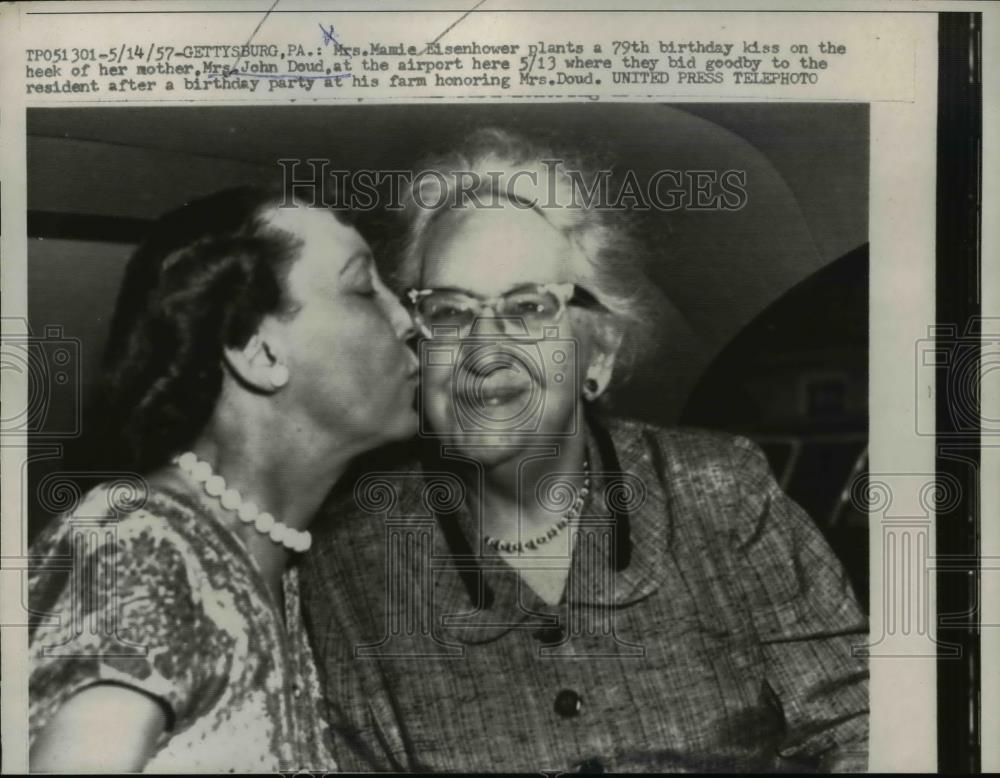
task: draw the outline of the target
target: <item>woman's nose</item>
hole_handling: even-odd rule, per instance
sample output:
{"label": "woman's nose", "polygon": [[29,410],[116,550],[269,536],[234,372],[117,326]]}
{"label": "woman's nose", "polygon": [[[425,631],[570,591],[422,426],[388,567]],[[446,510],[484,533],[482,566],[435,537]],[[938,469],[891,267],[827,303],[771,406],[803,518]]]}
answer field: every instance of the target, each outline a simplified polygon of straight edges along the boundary
{"label": "woman's nose", "polygon": [[410,313],[395,297],[388,293],[383,295],[389,319],[399,340],[406,342],[413,340],[417,334],[417,327]]}
{"label": "woman's nose", "polygon": [[397,297],[393,294],[380,277],[376,274],[374,278],[374,284],[377,294],[377,300],[390,323],[399,341],[408,342],[414,340],[418,331],[415,323],[410,313],[401,303]]}
{"label": "woman's nose", "polygon": [[492,336],[498,335],[501,336],[506,334],[507,324],[506,319],[498,314],[494,306],[490,305],[482,305],[470,326],[470,332],[475,335]]}

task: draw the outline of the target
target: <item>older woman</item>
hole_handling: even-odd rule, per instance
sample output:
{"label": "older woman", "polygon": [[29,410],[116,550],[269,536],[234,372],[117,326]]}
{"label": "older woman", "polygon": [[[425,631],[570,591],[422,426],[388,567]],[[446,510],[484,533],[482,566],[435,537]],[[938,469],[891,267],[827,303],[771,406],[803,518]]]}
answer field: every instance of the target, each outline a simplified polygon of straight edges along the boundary
{"label": "older woman", "polygon": [[[120,465],[146,475],[125,504],[113,482],[89,492],[74,511],[49,527],[34,545],[30,588],[32,612],[53,618],[30,631],[30,766],[33,771],[266,771],[334,768],[329,733],[318,711],[315,668],[299,615],[295,559],[311,545],[308,523],[348,462],[362,450],[413,434],[416,360],[404,343],[411,334],[412,320],[377,277],[368,246],[355,229],[325,211],[299,206],[281,207],[280,195],[240,188],[195,201],[162,218],[129,264],[110,333],[106,394],[110,432],[120,433]],[[67,557],[74,561],[71,572],[59,571]]]}
{"label": "older woman", "polygon": [[321,656],[326,696],[341,765],[356,769],[451,771],[764,771],[794,766],[809,769],[864,769],[867,749],[867,671],[852,647],[865,641],[866,624],[839,565],[809,518],[776,486],[762,453],[747,439],[691,430],[661,429],[607,416],[599,410],[641,345],[651,303],[632,247],[607,214],[586,208],[566,171],[542,162],[557,156],[501,131],[477,134],[466,151],[427,166],[441,175],[422,176],[409,208],[409,238],[396,276],[421,328],[421,457],[387,472],[363,474],[353,495],[330,509],[357,515],[327,527],[308,556],[306,609]]}

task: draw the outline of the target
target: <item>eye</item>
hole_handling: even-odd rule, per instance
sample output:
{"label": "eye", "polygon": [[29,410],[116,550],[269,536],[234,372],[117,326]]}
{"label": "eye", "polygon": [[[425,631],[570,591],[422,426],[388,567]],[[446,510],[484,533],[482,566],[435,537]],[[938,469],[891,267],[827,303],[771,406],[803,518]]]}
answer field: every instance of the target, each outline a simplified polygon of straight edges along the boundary
{"label": "eye", "polygon": [[444,318],[461,315],[467,312],[467,307],[447,303],[444,303],[432,306],[429,312],[431,316]]}
{"label": "eye", "polygon": [[374,276],[374,267],[371,261],[367,256],[359,254],[353,257],[341,272],[343,279],[342,283],[344,291],[349,294],[369,299],[377,296],[378,291]]}
{"label": "eye", "polygon": [[506,313],[510,315],[528,317],[542,317],[553,316],[558,310],[558,301],[546,294],[525,292],[509,295],[505,300]]}
{"label": "eye", "polygon": [[377,294],[377,290],[373,281],[370,273],[366,273],[361,277],[360,277],[355,287],[355,293],[366,298],[374,298]]}
{"label": "eye", "polygon": [[541,312],[543,308],[539,302],[534,300],[518,300],[513,303],[511,307],[511,312],[517,315],[523,315],[536,314]]}

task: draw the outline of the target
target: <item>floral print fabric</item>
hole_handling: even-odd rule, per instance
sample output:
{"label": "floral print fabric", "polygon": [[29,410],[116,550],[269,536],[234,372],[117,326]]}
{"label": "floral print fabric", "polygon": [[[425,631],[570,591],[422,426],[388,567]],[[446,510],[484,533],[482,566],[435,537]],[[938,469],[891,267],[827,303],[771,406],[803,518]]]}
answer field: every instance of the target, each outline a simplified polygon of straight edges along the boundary
{"label": "floral print fabric", "polygon": [[191,496],[151,490],[142,506],[119,512],[107,487],[99,487],[88,494],[73,512],[53,523],[33,544],[28,596],[34,619],[30,633],[30,735],[32,743],[66,699],[88,686],[106,681],[142,691],[163,704],[168,723],[145,770],[153,772],[218,772],[322,770],[336,769],[322,712],[315,667],[300,617],[297,569],[291,568],[284,577],[284,604],[276,603],[246,547]]}

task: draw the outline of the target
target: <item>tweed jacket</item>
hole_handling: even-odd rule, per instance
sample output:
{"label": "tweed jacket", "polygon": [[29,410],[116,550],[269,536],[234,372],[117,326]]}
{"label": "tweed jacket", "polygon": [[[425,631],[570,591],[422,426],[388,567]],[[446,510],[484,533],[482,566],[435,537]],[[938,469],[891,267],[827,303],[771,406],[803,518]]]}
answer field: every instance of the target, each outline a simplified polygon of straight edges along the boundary
{"label": "tweed jacket", "polygon": [[634,422],[614,421],[589,433],[594,490],[578,526],[566,591],[556,607],[542,601],[482,538],[459,481],[446,467],[416,464],[361,477],[351,495],[329,504],[303,568],[303,605],[318,661],[339,765],[349,771],[683,771],[865,770],[868,730],[867,624],[841,567],[810,518],[777,487],[761,450],[744,438],[693,430],[661,429]]}

